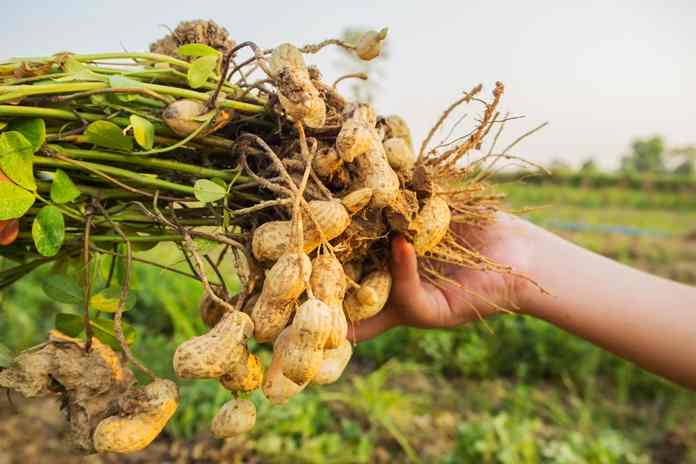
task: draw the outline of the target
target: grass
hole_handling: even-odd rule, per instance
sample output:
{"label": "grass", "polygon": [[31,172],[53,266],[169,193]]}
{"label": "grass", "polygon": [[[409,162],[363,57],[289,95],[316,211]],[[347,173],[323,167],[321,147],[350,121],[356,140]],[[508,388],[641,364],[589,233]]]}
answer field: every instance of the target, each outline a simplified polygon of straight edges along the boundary
{"label": "grass", "polygon": [[[251,434],[227,444],[229,462],[248,460],[283,463],[371,463],[375,462],[496,463],[657,463],[696,462],[696,425],[691,416],[696,404],[695,396],[544,322],[521,316],[502,316],[490,320],[494,335],[478,324],[452,330],[432,331],[398,328],[358,347],[349,372],[333,387],[311,388],[282,407],[271,407],[258,391],[250,394],[258,409],[258,425]],[[668,231],[673,237],[634,237],[590,231],[561,233],[584,246],[618,260],[692,284],[696,283],[696,245],[681,238],[696,221],[696,211],[684,197],[634,192],[594,192],[550,186],[515,186],[509,192],[512,207],[553,203],[557,206],[532,212],[529,217],[539,223],[568,222],[626,226]],[[179,342],[205,330],[196,313],[201,286],[193,280],[137,265],[134,283],[139,302],[124,317],[140,329],[134,352],[161,376],[172,378],[171,355]],[[39,285],[49,269],[41,269],[1,295],[0,334],[2,342],[17,351],[43,340],[56,312],[75,310],[50,300],[42,294]],[[182,404],[167,430],[171,437],[192,441],[206,435],[212,414],[231,396],[214,381],[180,382]],[[155,248],[148,257],[184,268],[175,248]],[[268,362],[268,352],[255,345],[252,349]]]}

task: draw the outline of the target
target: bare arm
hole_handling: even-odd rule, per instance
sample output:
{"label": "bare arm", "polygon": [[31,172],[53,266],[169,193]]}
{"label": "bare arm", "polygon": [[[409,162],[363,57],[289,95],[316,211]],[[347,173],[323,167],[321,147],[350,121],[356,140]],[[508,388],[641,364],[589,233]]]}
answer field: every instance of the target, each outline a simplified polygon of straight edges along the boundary
{"label": "bare arm", "polygon": [[539,239],[534,251],[535,257],[530,262],[529,275],[542,284],[553,295],[543,295],[528,287],[522,297],[522,308],[528,314],[543,319],[592,342],[655,373],[696,390],[696,288],[677,283],[636,270],[581,248],[539,228],[535,233]]}
{"label": "bare arm", "polygon": [[635,270],[579,247],[543,229],[509,215],[501,214],[496,224],[482,232],[482,253],[502,263],[508,264],[541,284],[550,294],[544,294],[523,279],[502,277],[498,274],[452,269],[448,277],[458,282],[461,286],[436,287],[420,279],[417,272],[417,260],[412,246],[399,237],[392,242],[392,271],[394,283],[389,303],[383,311],[373,318],[359,323],[354,336],[359,340],[370,338],[396,325],[407,325],[426,328],[449,327],[495,313],[488,302],[507,307],[518,307],[523,313],[542,319],[594,343],[655,373],[692,389],[696,389],[696,289]]}

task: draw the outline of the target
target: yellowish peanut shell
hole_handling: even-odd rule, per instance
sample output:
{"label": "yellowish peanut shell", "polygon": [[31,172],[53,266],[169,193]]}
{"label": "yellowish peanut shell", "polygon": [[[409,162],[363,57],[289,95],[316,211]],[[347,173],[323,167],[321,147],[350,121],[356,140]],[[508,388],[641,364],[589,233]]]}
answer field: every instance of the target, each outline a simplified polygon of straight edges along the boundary
{"label": "yellowish peanut shell", "polygon": [[211,433],[218,438],[230,438],[247,432],[254,428],[256,420],[256,409],[254,403],[247,399],[233,399],[224,404],[214,417],[211,426]]}
{"label": "yellowish peanut shell", "polygon": [[352,346],[349,340],[344,339],[342,343],[334,349],[328,349],[324,350],[322,363],[317,373],[311,381],[315,384],[331,384],[338,380],[345,369],[352,355]]}
{"label": "yellowish peanut shell", "polygon": [[373,190],[373,195],[370,203],[373,208],[382,208],[390,205],[395,201],[399,192],[400,181],[397,175],[389,164],[383,145],[373,136],[372,142],[368,151],[355,159],[355,163],[361,184]]}
{"label": "yellowish peanut shell", "polygon": [[414,247],[417,254],[422,255],[431,250],[440,243],[445,236],[449,228],[451,217],[451,213],[447,201],[441,197],[437,196],[431,196],[425,203],[421,209],[412,225],[412,229],[416,230],[413,240]]}
{"label": "yellowish peanut shell", "polygon": [[298,309],[290,329],[288,342],[282,354],[282,374],[297,384],[302,384],[310,381],[319,369],[323,356],[323,349],[331,328],[331,308],[321,301],[315,298],[310,298],[301,305]]}
{"label": "yellowish peanut shell", "polygon": [[416,160],[416,156],[404,138],[393,137],[384,141],[383,144],[388,161],[391,167],[398,172],[408,173],[412,170]]}
{"label": "yellowish peanut shell", "polygon": [[150,444],[159,434],[176,411],[179,398],[176,384],[170,380],[162,379],[156,379],[142,389],[144,400],[138,395],[137,411],[125,416],[110,416],[99,422],[93,434],[93,440],[96,451],[102,453],[108,452],[129,453],[141,450]]}
{"label": "yellowish peanut shell", "polygon": [[343,305],[343,301],[347,288],[347,283],[343,267],[338,259],[331,255],[320,255],[312,262],[312,273],[310,279],[310,285],[315,297],[325,303],[331,310],[331,325],[328,336],[326,341],[325,348],[335,348],[347,337],[347,322],[342,309]]}
{"label": "yellowish peanut shell", "polygon": [[[330,241],[340,235],[350,224],[350,216],[344,205],[336,200],[314,200],[309,203],[309,209],[312,215],[313,221],[303,213],[303,230],[304,240],[303,244],[305,253],[309,253],[318,247],[321,243],[321,235],[314,222],[320,227],[325,239]],[[270,221],[257,228],[252,237],[252,252],[257,259],[263,261],[275,261],[287,250],[291,240],[292,225],[290,221]]]}
{"label": "yellowish peanut shell", "polygon": [[226,312],[219,323],[206,334],[192,338],[179,346],[175,352],[173,359],[174,370],[179,378],[218,378],[230,370],[234,364],[246,351],[245,345],[247,340],[253,332],[253,324],[249,316],[242,312]]}
{"label": "yellowish peanut shell", "polygon": [[227,389],[231,391],[252,391],[261,386],[263,379],[263,371],[258,357],[249,353],[245,360],[243,359],[239,362],[228,372],[223,375],[220,379],[221,384]]}
{"label": "yellowish peanut shell", "polygon": [[286,351],[291,327],[288,327],[279,334],[274,343],[274,348],[271,362],[266,372],[265,378],[262,387],[263,393],[270,402],[275,405],[287,403],[288,399],[302,391],[306,387],[307,383],[301,384],[297,384],[286,377],[282,374],[283,358],[283,353]]}
{"label": "yellowish peanut shell", "polygon": [[378,270],[367,275],[360,283],[360,287],[349,292],[344,302],[344,310],[349,320],[354,322],[369,318],[377,314],[385,305],[391,290],[392,281],[391,274],[385,270]]}
{"label": "yellowish peanut shell", "polygon": [[341,201],[346,209],[351,214],[355,214],[366,208],[372,198],[373,192],[372,188],[364,187],[353,191],[342,198]]}
{"label": "yellowish peanut shell", "polygon": [[356,53],[359,58],[368,61],[373,59],[380,55],[383,46],[383,42],[386,38],[388,31],[387,27],[382,29],[383,30],[377,31],[372,30],[363,34],[356,45]]}

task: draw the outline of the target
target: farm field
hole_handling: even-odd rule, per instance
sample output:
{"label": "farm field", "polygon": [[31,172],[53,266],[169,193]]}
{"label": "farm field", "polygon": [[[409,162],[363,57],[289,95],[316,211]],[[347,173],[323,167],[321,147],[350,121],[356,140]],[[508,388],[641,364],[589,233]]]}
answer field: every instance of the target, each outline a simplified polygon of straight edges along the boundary
{"label": "farm field", "polygon": [[[165,435],[146,451],[126,457],[73,457],[63,447],[61,421],[56,419],[57,404],[0,398],[0,462],[41,462],[39,456],[50,453],[53,462],[169,462],[370,463],[409,462],[446,463],[696,463],[696,424],[693,420],[696,396],[653,376],[543,322],[520,316],[503,315],[487,321],[492,333],[481,322],[453,330],[428,331],[400,328],[359,346],[350,368],[339,383],[322,390],[311,388],[282,407],[270,409],[259,391],[249,395],[259,410],[257,426],[249,435],[224,442],[210,438],[206,429],[214,413],[230,396],[217,382],[180,382],[182,402]],[[623,190],[615,187],[595,190],[570,187],[506,184],[509,210],[525,211],[525,217],[599,253],[641,269],[690,284],[696,284],[696,203],[692,194]],[[174,379],[170,361],[175,347],[182,341],[205,330],[196,309],[202,292],[198,283],[184,277],[162,276],[159,270],[137,266],[133,288],[139,302],[124,318],[139,329],[134,352],[161,376]],[[57,312],[70,312],[76,309],[49,300],[40,289],[41,280],[50,269],[40,269],[0,295],[0,340],[16,352],[44,340]],[[167,247],[147,251],[144,256],[184,268],[186,264]],[[266,364],[271,354],[256,345],[252,348]],[[27,429],[42,439],[25,440]],[[574,272],[569,262],[568,279]]]}

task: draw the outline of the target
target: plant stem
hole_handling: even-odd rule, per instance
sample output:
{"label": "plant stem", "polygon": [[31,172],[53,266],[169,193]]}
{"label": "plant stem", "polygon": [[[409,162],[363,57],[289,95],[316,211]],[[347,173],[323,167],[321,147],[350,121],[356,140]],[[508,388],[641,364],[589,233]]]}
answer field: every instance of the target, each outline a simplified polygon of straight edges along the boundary
{"label": "plant stem", "polygon": [[[200,177],[212,178],[217,177],[227,180],[232,180],[237,176],[237,172],[232,172],[203,167],[170,160],[132,156],[91,150],[73,149],[55,145],[49,144],[48,147],[74,159],[95,160],[110,161],[152,168],[185,173]],[[239,176],[237,181],[244,182],[249,181],[247,177]]]}
{"label": "plant stem", "polygon": [[[81,165],[89,168],[119,177],[130,179],[139,184],[155,187],[177,192],[193,195],[194,191],[192,187],[146,176],[142,174],[111,166],[86,162],[80,162]],[[40,166],[56,167],[74,170],[79,170],[80,166],[72,163],[41,156],[33,156],[34,164]]]}
{"label": "plant stem", "polygon": [[[34,95],[44,95],[79,92],[84,92],[110,88],[108,83],[104,82],[82,82],[80,83],[54,84],[20,85],[8,85],[0,86],[0,102],[5,101],[9,101]],[[209,95],[204,93],[182,88],[162,85],[158,84],[151,84],[143,83],[143,87],[148,90],[166,95],[205,101],[209,100]],[[230,109],[234,109],[242,112],[253,113],[260,113],[265,111],[265,107],[258,105],[226,99],[219,103],[219,108]]]}

